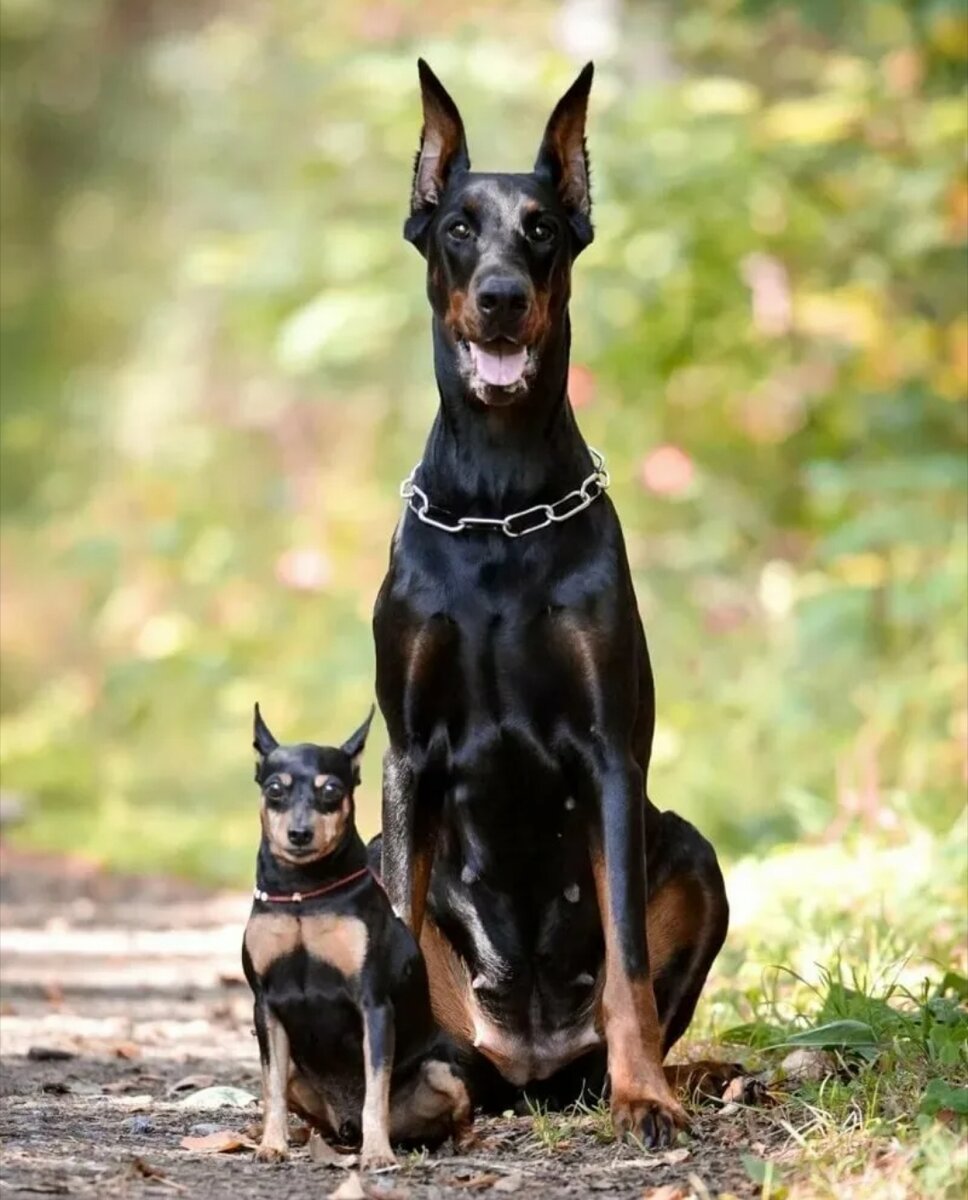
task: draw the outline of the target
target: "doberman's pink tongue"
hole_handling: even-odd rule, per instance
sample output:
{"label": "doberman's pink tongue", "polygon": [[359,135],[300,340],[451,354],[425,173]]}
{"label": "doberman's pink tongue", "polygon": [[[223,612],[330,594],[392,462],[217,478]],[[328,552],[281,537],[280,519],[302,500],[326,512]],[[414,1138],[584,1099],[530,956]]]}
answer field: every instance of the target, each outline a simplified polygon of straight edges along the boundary
{"label": "doberman's pink tongue", "polygon": [[487,350],[481,345],[471,342],[469,344],[472,361],[477,374],[487,385],[504,387],[516,384],[523,374],[527,356],[526,347],[505,352]]}

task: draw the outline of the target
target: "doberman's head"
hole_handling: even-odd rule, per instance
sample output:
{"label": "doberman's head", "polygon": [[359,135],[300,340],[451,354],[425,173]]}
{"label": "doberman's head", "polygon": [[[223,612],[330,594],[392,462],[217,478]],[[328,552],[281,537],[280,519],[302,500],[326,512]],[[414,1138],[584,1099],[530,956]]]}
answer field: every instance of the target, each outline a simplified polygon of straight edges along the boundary
{"label": "doberman's head", "polygon": [[365,721],[340,748],[311,744],[280,745],[267,727],[256,704],[254,712],[253,744],[256,752],[255,778],[262,791],[261,820],[265,842],[275,858],[289,864],[304,864],[322,859],[336,850],[354,823],[353,791],[360,778],[359,765],[373,713],[372,709]]}
{"label": "doberman's head", "polygon": [[594,66],[590,62],[556,106],[550,118],[531,173],[472,173],[462,120],[453,100],[424,61],[418,60],[424,122],[414,173],[410,213],[403,232],[428,260],[428,299],[456,358],[456,367],[469,395],[489,406],[511,405],[527,396],[551,341],[565,330],[572,260],[592,241],[589,166],[585,143],[585,119]]}

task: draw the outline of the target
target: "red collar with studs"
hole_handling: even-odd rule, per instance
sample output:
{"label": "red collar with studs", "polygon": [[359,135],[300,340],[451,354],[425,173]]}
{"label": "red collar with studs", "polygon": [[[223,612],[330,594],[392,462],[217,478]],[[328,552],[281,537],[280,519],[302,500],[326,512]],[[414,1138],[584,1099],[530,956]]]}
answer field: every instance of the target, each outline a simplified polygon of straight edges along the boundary
{"label": "red collar with studs", "polygon": [[267,903],[297,903],[317,897],[333,891],[359,879],[369,873],[378,882],[368,865],[342,878],[322,887],[306,892],[294,892],[290,894],[271,894],[255,886],[253,893],[255,899]]}

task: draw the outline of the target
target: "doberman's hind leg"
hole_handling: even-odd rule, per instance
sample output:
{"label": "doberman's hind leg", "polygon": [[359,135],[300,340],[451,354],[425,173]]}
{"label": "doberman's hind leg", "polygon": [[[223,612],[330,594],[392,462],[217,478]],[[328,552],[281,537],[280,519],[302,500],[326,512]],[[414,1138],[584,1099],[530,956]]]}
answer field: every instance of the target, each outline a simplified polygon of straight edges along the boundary
{"label": "doberman's hind leg", "polygon": [[412,1079],[394,1091],[391,1103],[390,1120],[391,1139],[396,1142],[434,1146],[451,1136],[457,1149],[466,1148],[472,1140],[472,1104],[468,1090],[462,1078],[450,1063],[439,1059],[429,1059],[422,1064]]}
{"label": "doberman's hind leg", "polygon": [[[664,1056],[687,1029],[712,964],[725,939],[729,913],[724,884],[716,856],[709,842],[690,824],[671,811],[657,816],[654,829],[650,831],[648,874],[647,935]],[[688,1098],[720,1096],[728,1083],[743,1072],[737,1064],[707,1060],[664,1068],[671,1087]]]}

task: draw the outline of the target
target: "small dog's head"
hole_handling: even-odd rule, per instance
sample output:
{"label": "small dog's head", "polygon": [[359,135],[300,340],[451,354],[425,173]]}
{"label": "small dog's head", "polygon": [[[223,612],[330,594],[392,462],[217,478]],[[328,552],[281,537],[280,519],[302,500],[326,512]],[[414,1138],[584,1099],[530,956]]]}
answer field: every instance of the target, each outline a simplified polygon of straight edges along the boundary
{"label": "small dog's head", "polygon": [[460,372],[473,396],[487,405],[508,405],[526,396],[551,332],[563,323],[569,297],[572,261],[593,238],[588,163],[584,131],[593,66],[589,63],[556,106],[549,120],[532,172],[520,174],[471,173],[462,119],[454,102],[425,62],[418,60],[424,121],[414,175],[410,213],[403,232],[428,260],[428,298],[443,327],[455,345]]}
{"label": "small dog's head", "polygon": [[257,703],[254,712],[253,744],[256,752],[255,778],[262,792],[261,822],[267,844],[274,857],[289,864],[303,864],[320,859],[332,853],[341,843],[354,822],[353,793],[360,779],[359,764],[374,711],[340,748],[310,744],[280,745],[266,726]]}

